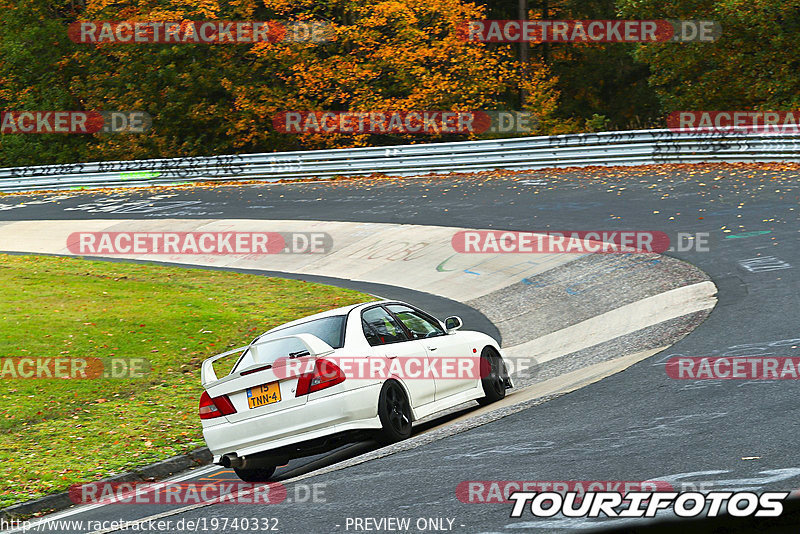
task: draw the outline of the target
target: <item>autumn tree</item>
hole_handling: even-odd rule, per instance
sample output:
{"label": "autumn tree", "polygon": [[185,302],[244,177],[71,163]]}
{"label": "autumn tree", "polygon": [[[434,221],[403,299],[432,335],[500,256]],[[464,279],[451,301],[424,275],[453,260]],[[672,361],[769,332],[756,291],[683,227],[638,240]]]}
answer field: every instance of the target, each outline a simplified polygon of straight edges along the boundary
{"label": "autumn tree", "polygon": [[[56,111],[61,110],[86,111],[86,101],[78,94],[71,91],[69,79],[79,74],[63,62],[76,47],[68,38],[64,30],[66,23],[75,17],[74,3],[69,0],[20,0],[0,2],[0,111]],[[33,135],[7,134],[0,136],[0,161],[3,166],[71,162],[85,158],[90,136],[55,134],[39,134]]]}
{"label": "autumn tree", "polygon": [[681,110],[795,110],[800,102],[800,70],[798,66],[800,55],[800,4],[795,0],[618,0],[620,11],[624,16],[651,19],[715,20],[721,24],[722,34],[718,41],[675,44],[665,43],[638,45],[636,58],[649,65],[652,72],[649,82],[661,99],[664,113]]}
{"label": "autumn tree", "polygon": [[88,45],[70,58],[70,65],[90,74],[71,79],[70,90],[85,96],[94,106],[109,109],[142,109],[153,117],[153,131],[146,135],[103,136],[94,146],[101,159],[182,155],[194,155],[383,144],[431,140],[426,136],[377,135],[281,134],[272,129],[272,116],[284,110],[464,110],[509,108],[508,99],[521,85],[530,89],[535,112],[545,117],[552,112],[555,95],[551,74],[542,66],[523,79],[507,51],[490,48],[481,43],[468,43],[457,36],[457,23],[482,16],[479,7],[457,0],[434,0],[355,1],[347,0],[286,2],[281,0],[189,3],[168,0],[148,2],[89,0],[83,20],[312,20],[328,21],[335,29],[335,40],[321,43],[287,41],[246,45],[218,44],[114,44]]}

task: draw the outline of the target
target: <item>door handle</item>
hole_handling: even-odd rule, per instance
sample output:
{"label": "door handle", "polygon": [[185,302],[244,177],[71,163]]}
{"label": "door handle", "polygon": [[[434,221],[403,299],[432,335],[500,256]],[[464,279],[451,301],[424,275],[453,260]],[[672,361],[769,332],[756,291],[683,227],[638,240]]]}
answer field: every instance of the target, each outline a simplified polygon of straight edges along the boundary
{"label": "door handle", "polygon": [[387,355],[386,357],[389,359],[393,359],[397,358],[397,355],[395,354],[391,355]]}
{"label": "door handle", "polygon": [[437,350],[437,347],[427,347],[429,351],[430,350],[433,351]]}

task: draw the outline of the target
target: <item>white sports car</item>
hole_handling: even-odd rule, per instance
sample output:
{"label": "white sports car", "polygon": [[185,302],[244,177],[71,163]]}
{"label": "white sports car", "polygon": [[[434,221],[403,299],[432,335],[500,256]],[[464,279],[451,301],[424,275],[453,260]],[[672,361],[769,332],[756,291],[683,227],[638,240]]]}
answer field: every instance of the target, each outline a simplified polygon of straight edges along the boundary
{"label": "white sports car", "polygon": [[[484,405],[499,400],[512,385],[502,352],[496,341],[483,333],[459,330],[463,323],[459,317],[449,317],[443,323],[416,307],[397,301],[374,301],[327,311],[276,327],[255,339],[251,344],[204,360],[202,367],[202,384],[205,390],[200,399],[199,411],[205,439],[217,464],[233,468],[242,480],[253,482],[264,481],[290,459],[325,452],[369,434],[383,444],[409,438],[414,421],[473,399]],[[241,351],[241,355],[228,376],[216,377],[213,362]]]}

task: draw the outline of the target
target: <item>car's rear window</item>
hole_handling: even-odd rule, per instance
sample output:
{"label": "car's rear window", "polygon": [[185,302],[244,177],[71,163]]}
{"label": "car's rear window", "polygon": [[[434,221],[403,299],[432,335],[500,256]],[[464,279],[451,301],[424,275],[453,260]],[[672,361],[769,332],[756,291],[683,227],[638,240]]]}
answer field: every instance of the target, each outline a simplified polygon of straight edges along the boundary
{"label": "car's rear window", "polygon": [[344,344],[344,337],[346,316],[342,315],[322,318],[291,326],[272,331],[259,337],[259,341],[263,341],[303,333],[311,334],[324,341],[333,348],[342,348]]}
{"label": "car's rear window", "polygon": [[[343,347],[345,330],[346,316],[342,315],[322,318],[275,330],[261,336],[257,339],[258,343],[303,333],[314,335],[335,349]],[[303,350],[305,346],[297,339],[291,339],[269,344],[269,354],[260,353],[257,346],[255,350],[258,354],[258,363],[271,363],[278,359]],[[252,351],[247,349],[242,355],[230,373],[250,366],[255,363]]]}

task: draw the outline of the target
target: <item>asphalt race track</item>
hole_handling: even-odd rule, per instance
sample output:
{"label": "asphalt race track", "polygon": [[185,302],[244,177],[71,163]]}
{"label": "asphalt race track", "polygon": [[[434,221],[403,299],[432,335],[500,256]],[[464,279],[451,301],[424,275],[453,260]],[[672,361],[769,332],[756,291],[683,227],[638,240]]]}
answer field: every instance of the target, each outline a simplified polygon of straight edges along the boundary
{"label": "asphalt race track", "polygon": [[[563,230],[662,230],[677,242],[679,233],[707,234],[707,250],[677,250],[667,253],[703,269],[719,288],[719,303],[705,322],[669,349],[610,377],[568,394],[541,400],[526,409],[463,431],[445,432],[427,427],[416,430],[431,437],[382,455],[371,443],[356,444],[320,458],[294,462],[278,473],[287,488],[287,501],[276,505],[219,504],[182,510],[156,506],[117,505],[70,515],[69,519],[144,519],[159,515],[168,520],[276,518],[279,532],[355,532],[355,518],[411,518],[411,531],[421,531],[417,520],[430,531],[479,532],[571,532],[577,529],[630,526],[625,520],[509,518],[510,503],[461,503],[455,489],[464,481],[637,481],[658,480],[680,487],[797,491],[800,487],[798,381],[676,380],[667,377],[663,363],[671,356],[800,356],[798,216],[800,193],[790,171],[767,174],[748,167],[697,166],[653,169],[636,172],[587,171],[484,177],[449,177],[234,186],[183,189],[0,197],[0,221],[113,218],[249,218],[400,223],[532,231]],[[324,491],[324,502],[303,502],[294,488],[299,484],[318,484]],[[209,466],[190,475],[195,479],[234,479],[231,471]],[[366,451],[373,451],[369,461],[353,460]],[[218,531],[243,532],[228,525]]]}

